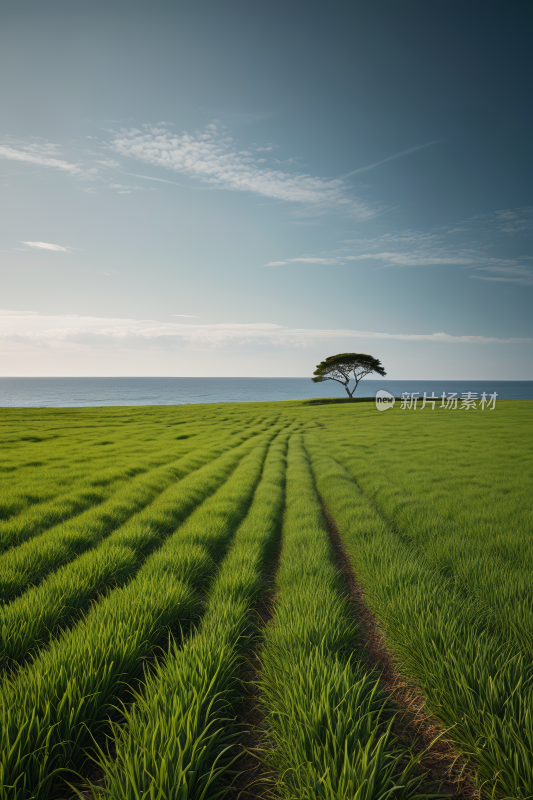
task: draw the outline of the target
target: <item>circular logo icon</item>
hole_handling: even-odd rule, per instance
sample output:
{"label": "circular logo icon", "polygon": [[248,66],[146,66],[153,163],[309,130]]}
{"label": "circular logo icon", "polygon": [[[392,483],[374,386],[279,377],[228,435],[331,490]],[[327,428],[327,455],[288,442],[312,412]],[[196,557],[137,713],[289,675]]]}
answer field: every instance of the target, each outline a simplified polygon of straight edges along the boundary
{"label": "circular logo icon", "polygon": [[384,411],[388,409],[393,407],[395,402],[395,397],[387,391],[383,390],[378,390],[375,397],[376,407],[379,411]]}

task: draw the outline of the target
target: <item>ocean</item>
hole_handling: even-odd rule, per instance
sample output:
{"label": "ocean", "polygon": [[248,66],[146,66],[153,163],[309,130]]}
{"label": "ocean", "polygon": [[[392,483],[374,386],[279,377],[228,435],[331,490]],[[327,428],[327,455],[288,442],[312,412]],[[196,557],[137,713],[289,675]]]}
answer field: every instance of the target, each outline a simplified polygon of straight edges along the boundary
{"label": "ocean", "polygon": [[[172,378],[138,377],[126,378],[22,378],[2,377],[0,381],[0,407],[68,407],[161,405],[271,401],[334,397],[347,397],[341,384],[330,381],[315,385],[310,378],[243,378],[239,377],[217,378]],[[492,394],[496,392],[499,399],[533,399],[533,381],[509,381],[487,380],[482,381],[382,380],[364,379],[359,385],[355,397],[373,397],[378,389],[385,389],[398,398],[404,392],[434,393],[440,397],[444,391],[459,393],[472,392]]]}

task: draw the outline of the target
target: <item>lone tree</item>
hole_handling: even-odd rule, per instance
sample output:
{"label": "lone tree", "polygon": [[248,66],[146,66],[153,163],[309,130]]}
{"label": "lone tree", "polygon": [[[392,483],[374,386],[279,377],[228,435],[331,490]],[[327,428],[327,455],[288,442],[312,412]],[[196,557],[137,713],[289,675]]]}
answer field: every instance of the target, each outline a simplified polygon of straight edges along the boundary
{"label": "lone tree", "polygon": [[[374,372],[382,376],[387,375],[380,361],[369,355],[353,353],[344,353],[329,357],[320,363],[314,373],[313,382],[317,383],[329,380],[334,380],[344,385],[346,391],[349,397],[353,399],[353,395],[357,388],[359,381],[365,376]],[[348,385],[352,375],[355,380],[355,385],[351,393]]]}

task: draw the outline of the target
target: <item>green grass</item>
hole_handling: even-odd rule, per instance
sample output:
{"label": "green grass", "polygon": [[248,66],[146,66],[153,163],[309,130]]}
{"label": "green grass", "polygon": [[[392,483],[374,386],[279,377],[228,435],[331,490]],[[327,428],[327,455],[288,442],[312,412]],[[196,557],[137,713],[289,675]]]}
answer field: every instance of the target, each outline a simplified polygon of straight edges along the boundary
{"label": "green grass", "polygon": [[[533,673],[530,618],[533,602],[530,586],[531,542],[531,512],[529,443],[524,435],[528,420],[528,405],[509,403],[504,418],[435,419],[431,412],[416,421],[418,440],[413,434],[414,418],[390,418],[388,443],[382,433],[370,444],[367,430],[356,432],[361,446],[373,450],[371,459],[349,447],[343,435],[309,440],[319,491],[340,528],[353,565],[404,673],[414,678],[426,696],[428,708],[448,728],[458,751],[478,769],[478,783],[488,795],[517,798],[533,797]],[[410,465],[400,453],[417,453]],[[422,446],[432,433],[431,446]]]}
{"label": "green grass", "polygon": [[[182,800],[223,796],[239,749],[234,720],[239,708],[244,648],[257,641],[262,668],[258,677],[268,749],[265,756],[280,797],[338,800],[430,797],[433,783],[419,772],[408,741],[398,741],[389,728],[396,709],[361,655],[357,620],[351,616],[344,587],[335,567],[322,505],[333,515],[354,569],[401,672],[421,688],[429,710],[447,729],[452,746],[472,767],[484,798],[533,799],[533,671],[532,402],[500,401],[493,412],[375,410],[373,403],[297,402],[91,409],[3,409],[0,421],[0,670],[0,800],[54,800],[74,796],[68,785],[95,755],[105,769],[107,797],[118,800]],[[263,574],[284,520],[272,624],[256,630],[251,608],[263,585]]]}
{"label": "green grass", "polygon": [[[18,548],[14,548],[0,556],[0,594],[4,602],[11,600],[55,570],[101,542],[113,531],[135,514],[135,523],[143,523],[148,519],[151,524],[159,525],[158,515],[162,504],[166,510],[162,514],[166,514],[177,505],[173,496],[177,490],[168,487],[178,479],[212,460],[214,453],[212,449],[201,449],[196,452],[183,457],[172,464],[157,468],[132,480],[112,495],[106,502],[66,523],[49,529],[42,535],[33,537]],[[235,447],[251,436],[244,433],[230,443],[218,440],[218,451]],[[137,512],[151,504],[144,515],[139,516]],[[163,493],[154,508],[153,502],[159,493]],[[259,428],[251,430],[252,434],[259,432]],[[171,511],[169,516],[176,522]]]}
{"label": "green grass", "polygon": [[[142,485],[137,479],[129,489],[129,498],[120,497],[114,501],[115,518],[109,510],[107,516],[117,526],[123,518],[122,509],[128,510],[130,519],[101,541],[99,546],[81,554],[67,565],[57,568],[64,556],[64,530],[50,531],[48,547],[37,550],[41,569],[45,554],[54,571],[40,585],[30,588],[21,596],[0,608],[0,666],[6,667],[20,664],[59,629],[74,621],[89,605],[91,600],[133,577],[147,555],[159,546],[181,521],[224,481],[249,448],[249,443],[244,443],[186,476],[186,470],[192,467],[191,461],[185,465],[180,463],[169,470],[157,470],[148,486],[154,495],[157,489],[165,488],[171,478],[175,481],[140,513],[131,515],[147,487],[147,481],[144,475]],[[27,556],[28,547],[13,551],[13,556],[18,554],[26,577],[32,563]],[[82,544],[88,546],[102,539],[102,529],[97,524],[96,533],[99,538],[90,539],[85,526]],[[177,483],[179,469],[186,477]],[[205,456],[194,461],[195,466],[205,460]]]}
{"label": "green grass", "polygon": [[424,776],[417,768],[417,761],[390,731],[396,710],[379,687],[379,679],[352,649],[356,633],[339,573],[333,562],[333,552],[321,506],[317,497],[309,463],[299,437],[294,437],[290,444],[283,546],[277,584],[278,597],[274,611],[274,622],[267,630],[261,653],[261,685],[268,730],[274,748],[270,761],[278,776],[278,791],[282,797],[309,800],[320,797],[330,800],[384,800],[392,795],[403,799],[435,797],[423,789]]}
{"label": "green grass", "polygon": [[[113,704],[127,694],[129,685],[142,674],[143,660],[161,640],[168,625],[176,631],[201,609],[201,600],[192,593],[193,588],[200,588],[213,570],[215,558],[219,557],[231,533],[231,525],[243,512],[257,482],[266,451],[266,443],[258,443],[229,480],[209,501],[199,506],[185,525],[170,536],[161,548],[150,556],[136,577],[125,588],[116,590],[94,607],[80,625],[69,630],[15,677],[5,680],[0,692],[0,717],[3,721],[0,744],[0,797],[18,800],[37,792],[42,799],[54,792],[54,773],[68,769],[90,740],[89,726],[94,736],[103,725]],[[225,466],[226,477],[231,475],[233,464],[227,460]]]}
{"label": "green grass", "polygon": [[[281,434],[270,448],[261,479],[248,514],[236,532],[231,548],[222,562],[207,599],[205,613],[198,630],[180,648],[175,641],[168,656],[148,678],[131,711],[125,713],[126,724],[112,726],[112,758],[101,752],[100,763],[106,775],[106,796],[115,800],[134,800],[140,798],[178,797],[182,800],[200,800],[207,797],[214,798],[225,793],[219,781],[235,759],[235,735],[232,721],[239,702],[239,657],[253,629],[251,605],[260,593],[262,572],[273,551],[280,525],[283,506],[285,454],[288,434]],[[236,507],[242,498],[237,496],[235,500]],[[236,490],[242,494],[242,483]]]}

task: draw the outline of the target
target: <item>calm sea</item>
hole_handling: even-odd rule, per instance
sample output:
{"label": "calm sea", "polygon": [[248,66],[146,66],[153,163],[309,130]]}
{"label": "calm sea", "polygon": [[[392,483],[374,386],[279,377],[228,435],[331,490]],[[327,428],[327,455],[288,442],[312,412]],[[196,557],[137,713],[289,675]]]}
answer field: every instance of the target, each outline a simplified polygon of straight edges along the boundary
{"label": "calm sea", "polygon": [[[309,378],[0,378],[0,407],[61,407],[163,405],[231,402],[251,402],[346,396],[344,389],[333,381],[315,385]],[[490,394],[497,391],[498,399],[533,399],[533,381],[419,381],[365,380],[360,383],[355,396],[374,396],[378,389],[384,389],[399,397],[402,392],[433,392],[439,397],[443,391],[462,393],[467,391]]]}

